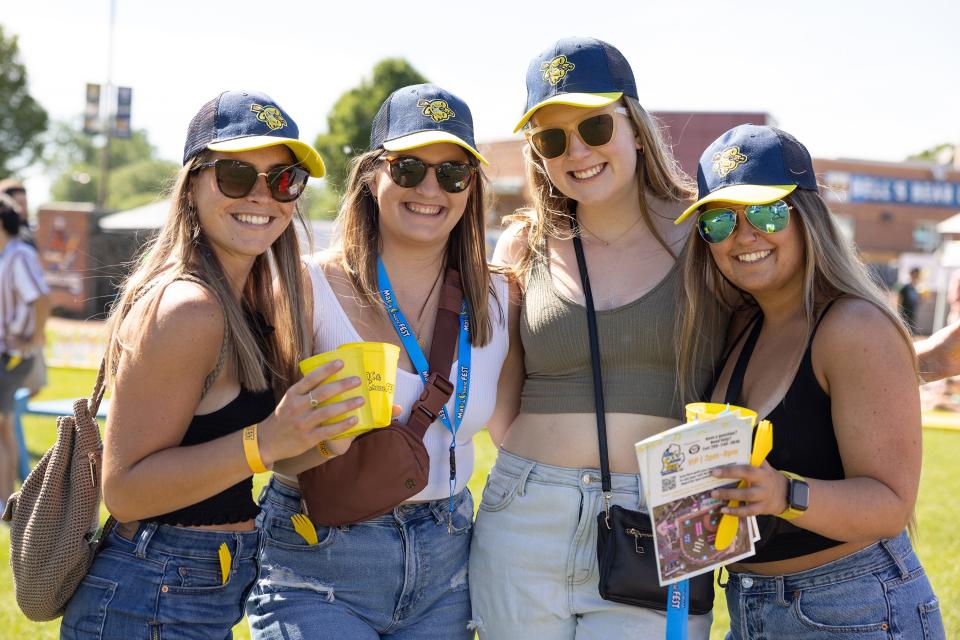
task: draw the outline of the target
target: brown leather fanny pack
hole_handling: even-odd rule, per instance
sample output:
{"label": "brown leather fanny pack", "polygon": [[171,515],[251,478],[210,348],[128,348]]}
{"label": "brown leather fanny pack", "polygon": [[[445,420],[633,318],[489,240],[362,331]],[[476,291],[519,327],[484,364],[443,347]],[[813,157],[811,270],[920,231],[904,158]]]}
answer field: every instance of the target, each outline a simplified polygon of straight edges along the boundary
{"label": "brown leather fanny pack", "polygon": [[305,471],[298,476],[304,512],[316,526],[339,526],[363,521],[388,512],[426,487],[429,476],[429,454],[423,444],[423,436],[451,396],[454,387],[447,378],[452,364],[459,328],[459,312],[463,296],[459,273],[448,267],[441,292],[429,358],[430,376],[406,423],[373,430],[357,437],[345,454]]}

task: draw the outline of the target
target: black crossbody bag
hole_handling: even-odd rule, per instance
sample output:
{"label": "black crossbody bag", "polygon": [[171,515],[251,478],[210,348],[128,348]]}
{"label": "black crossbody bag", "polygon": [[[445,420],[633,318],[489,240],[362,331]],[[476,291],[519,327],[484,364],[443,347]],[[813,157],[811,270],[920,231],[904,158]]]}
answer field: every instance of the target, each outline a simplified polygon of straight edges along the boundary
{"label": "black crossbody bag", "polygon": [[[604,511],[597,515],[597,552],[599,572],[599,593],[605,600],[658,610],[667,611],[668,588],[659,585],[656,557],[651,520],[647,513],[611,504],[612,496],[605,423],[605,412],[596,317],[585,259],[574,212],[575,233],[573,239],[586,305],[590,345],[604,505]],[[700,615],[711,612],[714,599],[713,572],[689,579],[689,612]]]}

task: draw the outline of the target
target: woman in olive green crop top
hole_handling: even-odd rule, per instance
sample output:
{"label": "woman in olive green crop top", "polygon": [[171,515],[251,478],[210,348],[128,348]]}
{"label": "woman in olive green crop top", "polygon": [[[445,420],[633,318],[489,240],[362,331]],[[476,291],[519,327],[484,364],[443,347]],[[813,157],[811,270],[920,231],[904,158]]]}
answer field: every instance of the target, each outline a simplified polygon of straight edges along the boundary
{"label": "woman in olive green crop top", "polygon": [[[596,516],[602,510],[594,394],[584,297],[572,243],[571,222],[575,207],[597,315],[614,503],[633,509],[643,507],[633,443],[678,424],[682,406],[677,390],[674,330],[681,281],[677,257],[688,230],[671,224],[692,199],[693,185],[678,169],[653,120],[641,107],[629,64],[613,46],[593,39],[572,38],[561,40],[532,61],[527,78],[527,111],[517,129],[528,123],[526,159],[536,206],[517,214],[498,245],[494,261],[510,266],[517,275],[520,320],[513,336],[489,433],[502,449],[482,497],[471,552],[470,573],[473,616],[481,638],[532,638],[620,637],[626,627],[634,637],[662,637],[666,618],[662,612],[602,600],[597,589]],[[723,338],[725,320],[704,327],[712,345],[704,355],[703,377],[708,378]],[[708,638],[711,616],[690,616],[689,638]]]}

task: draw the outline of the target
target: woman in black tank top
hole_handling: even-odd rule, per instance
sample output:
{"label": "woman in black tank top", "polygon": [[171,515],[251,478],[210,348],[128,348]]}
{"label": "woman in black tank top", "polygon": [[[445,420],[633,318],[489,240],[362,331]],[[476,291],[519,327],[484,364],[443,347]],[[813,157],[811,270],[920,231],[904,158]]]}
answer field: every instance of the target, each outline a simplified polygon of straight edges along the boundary
{"label": "woman in black tank top", "polygon": [[358,379],[319,384],[343,365],[322,367],[293,385],[303,340],[299,248],[292,219],[309,175],[323,176],[323,162],[310,146],[298,140],[296,123],[262,92],[224,92],[204,106],[191,122],[168,220],[123,287],[110,319],[107,371],[112,372],[114,391],[105,433],[102,485],[105,506],[121,524],[116,525],[65,610],[60,638],[225,638],[242,616],[244,600],[259,571],[260,534],[254,524],[259,508],[252,498],[252,477],[279,459],[295,456],[351,426],[353,418],[321,425],[359,405],[354,399],[323,407],[320,403],[359,383]]}
{"label": "woman in black tank top", "polygon": [[[838,229],[818,191],[810,155],[792,136],[772,127],[742,125],[725,133],[702,154],[698,175],[700,199],[681,216],[697,215],[697,234],[691,235],[686,253],[687,317],[696,318],[705,306],[741,303],[733,325],[740,330],[718,372],[712,400],[750,407],[773,423],[774,448],[761,467],[728,466],[715,475],[749,482],[749,488],[716,490],[715,498],[742,501],[742,506],[723,510],[737,516],[759,516],[762,535],[756,556],[731,567],[726,593],[731,619],[730,638],[775,637],[779,639],[827,638],[841,632],[856,638],[945,637],[938,604],[905,531],[911,520],[920,480],[921,436],[916,360],[909,334]],[[683,330],[684,345],[694,341],[692,325]]]}

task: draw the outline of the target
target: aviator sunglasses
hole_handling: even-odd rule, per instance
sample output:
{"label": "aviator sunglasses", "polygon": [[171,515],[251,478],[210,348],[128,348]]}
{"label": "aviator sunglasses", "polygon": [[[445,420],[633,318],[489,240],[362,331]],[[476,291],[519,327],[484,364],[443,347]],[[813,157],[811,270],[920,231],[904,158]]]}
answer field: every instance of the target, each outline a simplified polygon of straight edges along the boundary
{"label": "aviator sunglasses", "polygon": [[435,164],[427,163],[415,157],[409,156],[384,156],[383,158],[389,165],[389,172],[394,183],[401,187],[408,188],[415,187],[423,181],[429,168],[434,168],[439,186],[448,193],[459,193],[469,188],[476,166],[466,162],[447,161]]}
{"label": "aviator sunglasses", "polygon": [[[536,152],[544,159],[552,159],[562,156],[566,151],[568,143],[568,133],[575,129],[584,143],[592,147],[602,146],[610,142],[614,129],[614,122],[612,113],[603,113],[587,117],[573,125],[566,127],[547,126],[528,129],[524,134]],[[624,116],[628,115],[627,109],[618,106],[613,112]]]}
{"label": "aviator sunglasses", "polygon": [[[752,226],[764,233],[775,233],[785,229],[789,221],[789,212],[791,208],[783,199],[772,203],[744,206],[744,213],[746,218]],[[717,208],[705,211],[697,217],[697,226],[700,236],[707,242],[713,244],[723,242],[733,233],[737,223],[737,212],[728,208]]]}
{"label": "aviator sunglasses", "polygon": [[220,158],[214,161],[200,164],[194,167],[193,172],[214,167],[217,186],[222,194],[230,198],[242,198],[249,194],[260,176],[264,176],[271,195],[278,202],[286,203],[294,201],[303,194],[309,175],[308,171],[297,165],[275,167],[266,172],[258,172],[256,166],[244,161]]}

